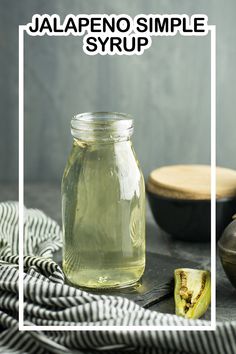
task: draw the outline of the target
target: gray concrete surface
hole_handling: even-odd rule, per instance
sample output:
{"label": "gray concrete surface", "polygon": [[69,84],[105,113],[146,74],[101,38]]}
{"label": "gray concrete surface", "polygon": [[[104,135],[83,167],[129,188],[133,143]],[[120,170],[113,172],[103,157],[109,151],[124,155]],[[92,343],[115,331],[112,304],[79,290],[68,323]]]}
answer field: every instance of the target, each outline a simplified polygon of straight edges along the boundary
{"label": "gray concrete surface", "polygon": [[[82,52],[82,39],[71,37],[64,38],[36,37],[25,36],[25,177],[27,181],[59,181],[64,167],[71,143],[69,124],[71,116],[78,112],[105,110],[128,112],[135,117],[135,125],[134,144],[146,177],[153,168],[166,164],[185,163],[209,163],[210,146],[210,36],[200,38],[192,37],[154,38],[152,47],[139,57],[100,56],[90,57]],[[236,76],[235,66],[236,52],[236,29],[235,24],[236,2],[232,0],[225,2],[218,0],[180,0],[176,2],[170,0],[150,1],[137,0],[101,1],[87,0],[54,1],[50,0],[1,0],[0,5],[0,70],[1,74],[0,87],[0,181],[13,181],[17,180],[18,90],[18,25],[28,23],[34,13],[57,13],[63,17],[69,13],[126,13],[132,16],[141,13],[206,13],[209,17],[209,23],[217,25],[217,90],[218,164],[236,168],[235,152],[235,98]]]}

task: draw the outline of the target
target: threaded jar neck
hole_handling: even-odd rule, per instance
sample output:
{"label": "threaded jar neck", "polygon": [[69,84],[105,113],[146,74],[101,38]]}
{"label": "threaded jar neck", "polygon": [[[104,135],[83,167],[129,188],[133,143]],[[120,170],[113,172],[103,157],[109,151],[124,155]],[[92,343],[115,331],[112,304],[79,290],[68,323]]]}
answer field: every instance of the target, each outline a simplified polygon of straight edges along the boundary
{"label": "threaded jar neck", "polygon": [[74,138],[83,141],[91,142],[100,141],[108,142],[117,141],[128,140],[131,136],[133,132],[133,120],[131,116],[127,114],[114,112],[90,112],[86,113],[79,114],[73,117],[71,121],[71,133]]}

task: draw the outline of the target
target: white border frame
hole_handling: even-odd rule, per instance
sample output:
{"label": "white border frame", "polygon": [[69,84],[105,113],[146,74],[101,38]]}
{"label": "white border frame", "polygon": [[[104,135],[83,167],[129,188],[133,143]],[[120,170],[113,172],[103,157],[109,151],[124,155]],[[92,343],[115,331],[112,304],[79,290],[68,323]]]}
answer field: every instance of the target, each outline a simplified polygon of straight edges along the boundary
{"label": "white border frame", "polygon": [[211,36],[211,320],[210,325],[202,326],[151,326],[70,326],[24,326],[24,307],[23,280],[24,276],[23,271],[24,270],[23,259],[24,229],[24,31],[26,31],[26,26],[20,25],[19,28],[19,330],[24,331],[39,331],[43,330],[58,331],[63,331],[67,330],[72,331],[77,330],[77,331],[117,330],[166,331],[214,331],[216,328],[216,240],[215,236],[216,228],[216,25],[208,26]]}

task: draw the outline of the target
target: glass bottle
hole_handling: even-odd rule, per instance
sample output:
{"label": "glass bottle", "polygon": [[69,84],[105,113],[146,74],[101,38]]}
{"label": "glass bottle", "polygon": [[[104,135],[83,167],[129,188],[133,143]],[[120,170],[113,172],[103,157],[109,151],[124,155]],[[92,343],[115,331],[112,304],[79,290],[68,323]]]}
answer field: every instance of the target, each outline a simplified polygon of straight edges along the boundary
{"label": "glass bottle", "polygon": [[130,138],[133,132],[133,120],[129,115],[118,113],[101,112],[97,113],[86,113],[75,116],[71,122],[71,132],[74,138],[73,145],[64,173],[62,183],[62,210],[63,232],[63,269],[69,282],[78,286],[90,288],[116,288],[133,285],[141,278],[145,267],[145,189],[144,180]]}

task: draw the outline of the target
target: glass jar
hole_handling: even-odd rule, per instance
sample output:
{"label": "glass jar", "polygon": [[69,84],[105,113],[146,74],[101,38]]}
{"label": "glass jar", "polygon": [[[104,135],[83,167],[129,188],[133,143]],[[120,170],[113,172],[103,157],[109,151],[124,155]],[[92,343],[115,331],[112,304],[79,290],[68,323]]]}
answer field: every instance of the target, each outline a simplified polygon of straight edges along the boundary
{"label": "glass jar", "polygon": [[71,122],[71,131],[74,138],[73,146],[63,175],[62,186],[63,250],[63,268],[68,281],[75,285],[90,288],[112,288],[129,286],[137,282],[142,276],[145,266],[145,189],[144,180],[130,138],[133,131],[133,120],[129,115],[118,113],[101,112],[97,113],[86,113],[75,116]]}

